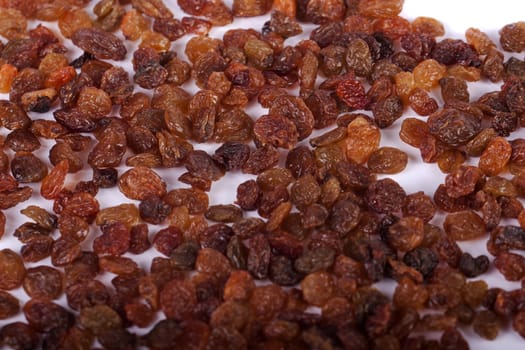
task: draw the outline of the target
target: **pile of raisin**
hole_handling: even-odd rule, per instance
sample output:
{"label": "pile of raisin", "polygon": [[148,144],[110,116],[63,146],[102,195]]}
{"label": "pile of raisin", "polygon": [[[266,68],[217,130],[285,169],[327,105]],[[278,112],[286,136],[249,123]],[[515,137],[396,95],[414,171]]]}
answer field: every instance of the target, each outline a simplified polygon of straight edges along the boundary
{"label": "pile of raisin", "polygon": [[[161,0],[15,0],[0,0],[0,205],[0,252],[0,345],[15,349],[266,349],[456,349],[469,349],[465,331],[491,341],[508,325],[525,339],[525,139],[510,136],[525,124],[525,62],[511,54],[525,51],[525,21],[501,27],[498,44],[477,28],[468,28],[464,40],[446,38],[443,23],[424,16],[410,21],[400,16],[404,0],[233,0],[231,7],[220,0],[176,0],[181,13]],[[403,172],[411,159],[404,150],[385,143],[383,130],[398,127],[400,140],[419,151],[422,162],[435,164],[445,177],[432,194],[407,191],[389,176]],[[236,17],[268,16],[262,28],[224,30],[219,38],[208,35],[213,27],[230,25]],[[244,179],[228,190],[236,198],[230,203],[216,203],[212,190],[225,178]],[[492,269],[522,287],[508,290],[489,285],[482,276]],[[473,100],[469,93],[469,84],[490,81],[502,87]],[[459,242],[485,239],[488,255],[471,255]],[[390,296],[373,284],[387,280],[395,286]],[[286,40],[300,35],[309,37],[291,46]],[[303,23],[315,23],[313,31],[303,33]],[[108,207],[101,198],[118,194]],[[132,72],[121,67],[122,61],[131,62]],[[265,112],[253,115],[254,105]]]}

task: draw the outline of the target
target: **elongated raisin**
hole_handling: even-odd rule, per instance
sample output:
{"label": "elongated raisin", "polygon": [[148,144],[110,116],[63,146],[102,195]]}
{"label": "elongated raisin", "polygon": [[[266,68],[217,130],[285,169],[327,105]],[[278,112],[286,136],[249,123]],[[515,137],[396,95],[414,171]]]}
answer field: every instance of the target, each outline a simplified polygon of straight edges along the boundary
{"label": "elongated raisin", "polygon": [[88,52],[101,59],[106,59],[123,60],[127,53],[127,51],[122,41],[112,34],[96,28],[86,28],[84,29],[79,29],[73,33],[72,38],[73,43],[85,51]]}

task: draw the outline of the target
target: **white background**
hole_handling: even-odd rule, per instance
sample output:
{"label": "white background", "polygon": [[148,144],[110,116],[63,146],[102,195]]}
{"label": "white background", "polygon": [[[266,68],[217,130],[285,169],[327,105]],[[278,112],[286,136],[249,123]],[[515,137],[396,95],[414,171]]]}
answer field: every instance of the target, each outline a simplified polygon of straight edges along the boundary
{"label": "white background", "polygon": [[[486,32],[494,41],[498,42],[498,31],[503,25],[523,19],[523,9],[516,0],[485,1],[475,0],[442,0],[436,1],[406,0],[402,15],[410,20],[420,16],[435,17],[444,23],[447,37],[464,39],[464,31],[470,27],[476,27]],[[435,164],[422,163],[418,151],[400,142],[398,135],[401,119],[391,127],[382,131],[382,146],[397,146],[409,154],[409,164],[402,174],[391,176],[403,186],[408,194],[422,190],[431,196],[438,185],[443,182],[444,177]],[[33,186],[34,194],[31,200],[5,211],[7,219],[6,233],[0,241],[0,249],[8,247],[18,252],[21,244],[12,236],[14,228],[28,220],[18,212],[32,203],[40,205],[50,210],[52,203],[39,197],[39,184]],[[470,344],[472,349],[492,349],[503,346],[507,349],[524,349],[523,339],[508,327],[500,333],[497,339],[491,342],[483,340],[469,329],[461,329]],[[210,193],[210,204],[231,203],[235,200],[235,189],[239,183],[251,177],[233,172],[214,184]],[[260,30],[268,17],[263,16],[258,18],[238,19],[230,26],[226,28],[214,28],[209,35],[219,37],[228,28],[244,27]],[[102,189],[97,196],[102,208],[132,201],[124,197],[115,189]],[[497,286],[507,289],[519,288],[520,284],[507,282],[491,267],[489,274],[479,277],[487,280],[490,286]],[[184,169],[165,169],[157,171],[168,181],[168,190],[187,186],[175,181]],[[485,92],[499,89],[500,84],[476,83],[469,86],[472,101]],[[462,248],[474,255],[485,253],[485,239],[470,243],[461,243]],[[90,180],[91,170],[85,170],[78,173],[68,175],[67,182],[71,187],[80,180]],[[146,255],[132,256],[144,270],[149,270],[149,263],[156,252],[151,248]],[[42,141],[42,148],[35,153],[48,163],[48,151],[53,142]],[[188,38],[183,38],[173,44],[172,48],[178,52],[179,56],[184,57],[184,44]],[[386,281],[376,285],[387,294],[392,294],[395,283]],[[286,44],[292,44],[307,36],[313,25],[304,25],[305,34],[287,40]],[[174,0],[169,0],[165,3],[171,7],[176,18],[183,17]],[[247,112],[254,118],[263,114],[265,110],[252,106]],[[220,145],[214,144],[195,145],[195,148],[211,152]],[[17,317],[0,321],[0,327],[16,320],[25,320],[21,312]],[[23,301],[27,300],[27,296],[21,288],[11,292]],[[86,240],[85,247],[89,248],[97,232],[92,227],[90,239]],[[52,118],[52,114],[44,115],[30,113],[33,118]],[[510,139],[524,137],[524,132],[518,131],[511,135]],[[106,273],[99,278],[109,283],[112,276]],[[72,50],[69,54],[69,58],[73,59],[79,54],[79,50]],[[50,263],[48,259],[38,263],[26,265],[30,267]],[[134,45],[128,44],[128,58],[131,57]],[[131,328],[132,331],[142,334],[148,330]],[[438,215],[432,222],[438,224],[443,217]],[[194,86],[188,83],[185,87],[190,91],[194,91]],[[66,306],[64,295],[57,302]],[[122,65],[131,72],[131,66],[128,62]],[[7,135],[7,130],[0,128],[0,134]],[[406,116],[416,116],[411,111],[407,111]],[[119,173],[125,172],[125,167],[121,167]],[[7,99],[6,95],[0,95],[0,99]],[[53,28],[57,27],[53,24],[45,24]],[[153,233],[157,231],[158,227],[149,231]],[[521,52],[517,57],[523,59]],[[13,152],[6,151],[11,157]],[[36,22],[29,25],[34,28]],[[229,6],[232,1],[225,1]],[[477,164],[477,158],[472,161]]]}

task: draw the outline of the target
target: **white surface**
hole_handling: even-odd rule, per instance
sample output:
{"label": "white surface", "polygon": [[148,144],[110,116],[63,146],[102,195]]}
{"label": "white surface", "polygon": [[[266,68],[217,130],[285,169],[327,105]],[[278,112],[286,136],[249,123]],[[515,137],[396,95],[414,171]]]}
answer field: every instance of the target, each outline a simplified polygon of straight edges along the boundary
{"label": "white surface", "polygon": [[[523,19],[522,5],[516,0],[485,1],[477,0],[444,0],[436,1],[406,0],[402,15],[410,20],[420,16],[429,16],[441,20],[445,25],[447,37],[464,38],[464,31],[470,27],[476,27],[488,33],[494,41],[498,43],[498,31],[503,25]],[[401,148],[409,154],[409,164],[403,173],[392,177],[402,185],[408,193],[422,190],[431,196],[438,184],[443,183],[444,177],[435,164],[426,164],[421,161],[419,151],[400,142],[398,135],[401,119],[391,127],[382,131],[382,146],[391,145]],[[0,248],[8,247],[19,252],[20,244],[12,235],[13,229],[28,220],[18,212],[31,204],[37,204],[50,210],[52,203],[39,197],[39,185],[33,185],[34,193],[32,199],[4,212],[7,218],[6,234],[0,241]],[[473,349],[492,349],[496,347],[504,347],[509,350],[525,348],[523,339],[511,330],[503,330],[495,341],[490,342],[483,340],[469,329],[462,328],[463,333]],[[219,181],[213,184],[210,194],[210,204],[230,203],[234,201],[237,184],[251,177],[237,173],[227,175]],[[97,197],[102,208],[125,202],[132,202],[115,190],[101,189]],[[519,283],[506,282],[492,267],[490,273],[482,276],[492,286],[499,286],[505,289],[519,288]],[[157,172],[168,181],[168,190],[187,186],[175,181],[184,169],[162,169]],[[237,19],[231,27],[250,27],[260,30],[267,17],[245,19]],[[470,89],[471,99],[477,99],[482,93],[499,88],[499,84],[476,85]],[[463,249],[475,255],[485,252],[485,239],[475,242],[461,245]],[[139,256],[131,255],[145,270],[149,270],[149,263],[156,252],[153,248],[146,254]],[[68,175],[67,182],[72,187],[78,180],[89,180],[92,172],[87,170]],[[35,153],[48,163],[48,149],[54,143],[43,141],[43,147]],[[387,280],[376,285],[387,294],[391,294],[395,285]],[[184,57],[183,49],[187,37],[174,43],[172,48],[177,51],[180,56]],[[304,25],[305,34],[289,39],[286,43],[292,44],[303,38],[306,38],[311,25]],[[176,18],[183,17],[174,0],[165,0],[172,8]],[[203,144],[195,147],[210,152],[217,148],[217,144]],[[27,301],[27,296],[21,288],[11,292],[23,301]],[[264,113],[263,109],[252,108],[247,112],[254,118]],[[21,312],[16,318],[0,321],[0,327],[7,323],[25,319]],[[220,37],[227,28],[214,28],[210,35]],[[89,248],[97,232],[92,227],[90,239],[86,240],[85,247]],[[524,131],[517,131],[509,138],[525,137]],[[43,264],[49,264],[49,259],[26,266],[31,267]],[[32,113],[33,118],[52,118],[51,114],[45,116]],[[143,335],[147,330],[132,328],[131,330]],[[106,274],[100,277],[108,283],[112,276]],[[70,52],[70,58],[75,58],[79,51],[75,50]],[[65,306],[65,295],[57,301]],[[124,66],[131,72],[131,66],[128,61]],[[8,130],[0,129],[0,134],[6,135]],[[129,45],[129,53],[127,57],[131,57],[132,49]],[[523,53],[515,55],[521,60]],[[122,173],[125,169],[121,167],[118,173]],[[433,222],[439,224],[438,216]],[[52,24],[45,24],[53,28],[57,28]],[[0,94],[0,99],[8,97]],[[407,116],[415,116],[408,111]],[[194,89],[188,84],[188,90]],[[13,152],[8,151],[11,158]],[[156,232],[158,227],[150,231]]]}

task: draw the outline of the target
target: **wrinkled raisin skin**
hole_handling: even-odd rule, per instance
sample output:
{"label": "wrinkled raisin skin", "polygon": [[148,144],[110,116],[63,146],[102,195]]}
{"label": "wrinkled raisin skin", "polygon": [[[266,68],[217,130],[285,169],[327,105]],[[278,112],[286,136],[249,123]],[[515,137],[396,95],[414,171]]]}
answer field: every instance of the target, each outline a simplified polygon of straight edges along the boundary
{"label": "wrinkled raisin skin", "polygon": [[99,58],[104,59],[123,60],[127,53],[127,51],[122,41],[112,34],[96,28],[87,28],[78,30],[73,34],[72,39],[73,43],[85,51],[90,53]]}

